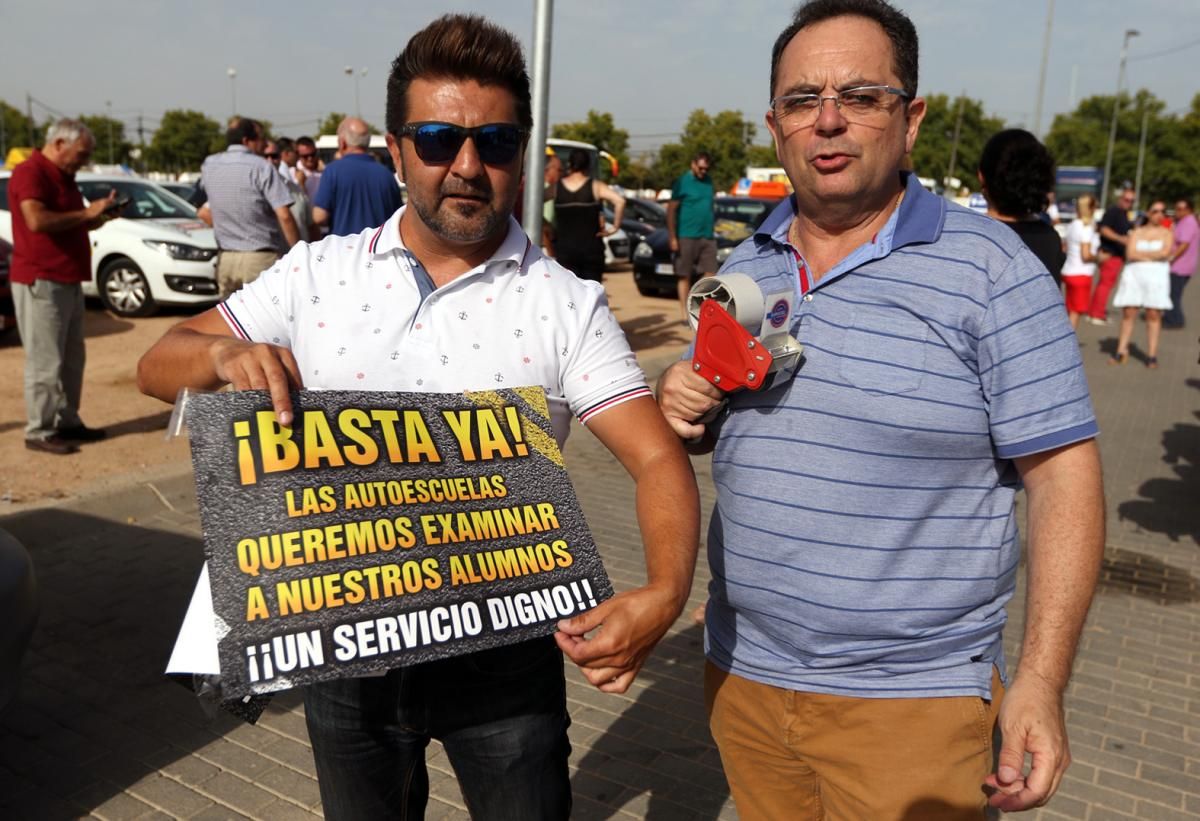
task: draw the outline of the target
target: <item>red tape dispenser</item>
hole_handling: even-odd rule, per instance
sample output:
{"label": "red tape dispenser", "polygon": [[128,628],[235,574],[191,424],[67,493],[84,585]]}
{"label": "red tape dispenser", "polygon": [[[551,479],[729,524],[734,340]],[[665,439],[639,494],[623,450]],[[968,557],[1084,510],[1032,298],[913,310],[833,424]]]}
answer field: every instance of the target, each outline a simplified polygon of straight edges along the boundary
{"label": "red tape dispenser", "polygon": [[785,330],[790,321],[792,293],[765,296],[755,281],[745,274],[731,273],[699,280],[691,289],[688,299],[689,320],[697,332],[693,355],[693,370],[727,393],[741,389],[762,390],[793,377],[800,363],[803,347]]}

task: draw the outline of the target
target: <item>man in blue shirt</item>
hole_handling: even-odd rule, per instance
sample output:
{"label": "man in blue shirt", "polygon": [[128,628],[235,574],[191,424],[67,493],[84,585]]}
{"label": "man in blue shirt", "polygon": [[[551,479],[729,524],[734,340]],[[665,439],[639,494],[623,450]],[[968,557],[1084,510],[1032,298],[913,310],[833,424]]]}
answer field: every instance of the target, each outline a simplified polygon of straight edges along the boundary
{"label": "man in blue shirt", "polygon": [[[706,691],[710,722],[741,818],[984,818],[988,803],[1009,812],[1044,804],[1070,764],[1061,699],[1100,567],[1105,524],[1095,420],[1076,342],[1050,275],[1018,238],[1001,224],[929,194],[902,167],[916,140],[926,104],[917,95],[917,36],[911,20],[881,0],[814,0],[801,6],[774,46],[767,127],[795,190],[723,266],[754,278],[764,294],[787,294],[769,307],[766,331],[788,329],[806,348],[796,379],[766,391],[731,394],[728,408],[709,425],[696,424],[722,395],[681,361],[660,382],[662,409],[679,436],[712,450],[717,502],[707,541],[713,578],[706,618]],[[1001,634],[1022,556],[1013,499],[1023,483],[1027,494],[1028,597],[1019,670],[1007,679]],[[1003,739],[997,762],[993,759],[992,736],[997,728]]]}
{"label": "man in blue shirt", "polygon": [[328,226],[333,235],[343,236],[356,234],[367,228],[375,228],[383,224],[402,204],[398,183],[393,173],[375,160],[368,150],[370,134],[368,125],[360,118],[346,117],[339,126],[337,133],[341,158],[327,167],[321,178],[320,185],[313,203],[313,221],[319,225]]}

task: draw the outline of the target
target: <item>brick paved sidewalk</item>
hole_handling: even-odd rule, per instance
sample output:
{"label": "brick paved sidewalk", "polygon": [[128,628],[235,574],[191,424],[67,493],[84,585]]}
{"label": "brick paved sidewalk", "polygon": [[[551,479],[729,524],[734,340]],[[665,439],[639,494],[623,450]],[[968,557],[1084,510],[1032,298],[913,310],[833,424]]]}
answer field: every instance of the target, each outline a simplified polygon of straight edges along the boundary
{"label": "brick paved sidewalk", "polygon": [[[190,476],[132,485],[72,504],[0,518],[0,524],[26,543],[34,555],[44,605],[17,702],[0,717],[0,818],[12,819],[104,818],[310,818],[321,813],[300,703],[293,694],[277,699],[254,728],[224,716],[208,720],[190,693],[160,677],[203,554]],[[1052,806],[1026,818],[1178,819],[1200,817],[1200,545],[1200,375],[1194,331],[1166,333],[1157,372],[1132,362],[1119,369],[1103,364],[1115,329],[1086,326],[1079,334],[1100,419],[1109,505],[1109,535],[1103,583],[1088,624],[1067,704],[1074,764]],[[596,693],[573,670],[568,672],[576,818],[716,819],[737,817],[702,718],[702,635],[685,614],[703,600],[707,574],[702,562],[689,608],[660,646],[630,693],[620,697]],[[643,572],[631,490],[622,470],[585,432],[577,432],[565,449],[570,472],[617,589],[638,585]],[[430,818],[467,818],[455,783],[442,755],[432,756]],[[1015,661],[1022,614],[1019,597],[1012,608],[1008,645]],[[711,507],[711,484],[706,459],[696,461],[707,512]],[[1200,289],[1191,289],[1188,313],[1200,319]]]}

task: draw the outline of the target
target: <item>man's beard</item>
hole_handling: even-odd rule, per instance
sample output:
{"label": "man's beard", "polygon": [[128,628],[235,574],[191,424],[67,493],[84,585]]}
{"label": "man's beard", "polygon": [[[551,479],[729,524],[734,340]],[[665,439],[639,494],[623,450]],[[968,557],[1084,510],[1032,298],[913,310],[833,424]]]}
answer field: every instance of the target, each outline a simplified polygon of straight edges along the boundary
{"label": "man's beard", "polygon": [[[438,192],[436,201],[429,203],[410,189],[408,202],[421,220],[434,234],[446,241],[457,244],[477,243],[495,236],[506,229],[511,208],[497,211],[494,194],[488,186],[473,185],[462,180],[452,185],[448,180]],[[455,195],[476,196],[482,198],[478,210],[469,216],[440,211],[444,197]]]}

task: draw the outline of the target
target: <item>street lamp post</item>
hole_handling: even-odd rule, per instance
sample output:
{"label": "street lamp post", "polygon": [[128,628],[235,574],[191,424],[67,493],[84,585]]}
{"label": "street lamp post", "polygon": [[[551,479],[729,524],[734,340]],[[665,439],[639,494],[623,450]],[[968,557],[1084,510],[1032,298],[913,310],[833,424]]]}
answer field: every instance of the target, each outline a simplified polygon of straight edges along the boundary
{"label": "street lamp post", "polygon": [[1107,202],[1111,189],[1111,170],[1120,105],[1120,97],[1123,85],[1129,40],[1141,33],[1135,29],[1127,29],[1124,33],[1123,43],[1121,49],[1116,94],[1113,107],[1103,180],[1102,199],[1102,205]]}
{"label": "street lamp post", "polygon": [[227,70],[227,75],[229,76],[231,84],[231,98],[232,106],[231,117],[236,117],[237,113],[236,94],[236,84],[237,70],[233,67],[229,67]]}
{"label": "street lamp post", "polygon": [[355,105],[355,117],[361,118],[359,84],[359,78],[367,76],[368,72],[368,68],[362,67],[357,74],[352,66],[345,66],[343,71],[346,75],[354,77]]}
{"label": "street lamp post", "polygon": [[112,165],[114,161],[113,152],[113,135],[112,104],[110,100],[106,100],[107,117],[108,121],[107,127],[108,129],[108,164]]}

